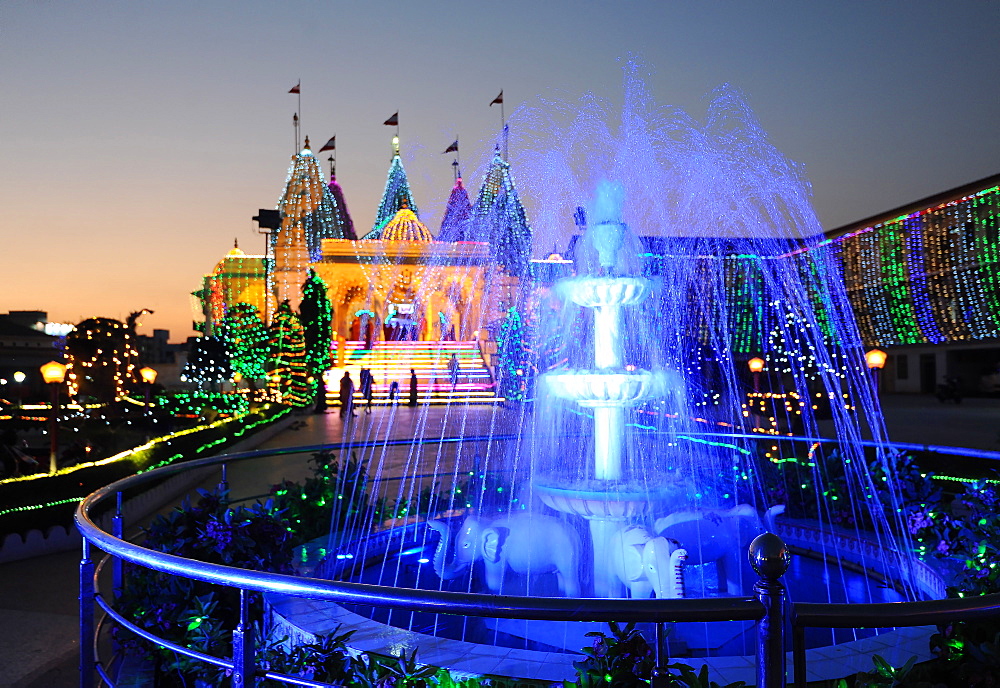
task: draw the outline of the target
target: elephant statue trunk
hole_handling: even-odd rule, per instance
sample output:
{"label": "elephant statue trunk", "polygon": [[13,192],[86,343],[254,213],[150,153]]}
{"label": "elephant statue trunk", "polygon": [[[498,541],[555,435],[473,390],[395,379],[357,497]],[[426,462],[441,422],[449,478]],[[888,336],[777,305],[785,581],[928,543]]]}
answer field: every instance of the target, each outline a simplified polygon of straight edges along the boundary
{"label": "elephant statue trunk", "polygon": [[439,533],[440,539],[434,554],[433,561],[434,570],[439,577],[444,580],[454,579],[467,569],[471,562],[462,562],[455,556],[451,562],[446,561],[452,537],[451,531],[446,523],[438,520],[431,520],[426,523],[427,527]]}
{"label": "elephant statue trunk", "polygon": [[740,554],[758,533],[774,529],[776,516],[784,512],[784,505],[771,506],[762,517],[752,505],[743,503],[725,510],[711,509],[679,511],[657,519],[654,524],[654,532],[687,548],[691,555],[690,563],[696,565],[715,563],[719,590],[731,595],[742,595],[753,578]]}
{"label": "elephant statue trunk", "polygon": [[684,596],[683,564],[688,553],[664,537],[655,537],[643,526],[626,526],[613,535],[609,544],[610,564],[615,577],[628,588],[633,598],[647,598],[652,594],[658,598],[679,598]]}

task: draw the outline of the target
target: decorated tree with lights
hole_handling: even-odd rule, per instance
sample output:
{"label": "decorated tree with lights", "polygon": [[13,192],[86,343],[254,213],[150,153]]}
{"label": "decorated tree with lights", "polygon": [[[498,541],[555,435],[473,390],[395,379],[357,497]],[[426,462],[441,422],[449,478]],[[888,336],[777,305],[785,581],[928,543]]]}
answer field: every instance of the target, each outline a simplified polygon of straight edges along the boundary
{"label": "decorated tree with lights", "polygon": [[134,378],[134,365],[137,355],[131,330],[126,324],[114,319],[97,317],[83,320],[66,336],[67,376],[71,396],[92,398],[102,402],[110,402],[121,398]]}
{"label": "decorated tree with lights", "polygon": [[224,340],[216,336],[207,336],[197,339],[189,354],[181,375],[182,380],[196,383],[200,387],[206,387],[211,390],[216,390],[220,384],[231,379],[233,372],[228,351]]}
{"label": "decorated tree with lights", "polygon": [[221,332],[227,346],[233,370],[249,381],[266,377],[266,369],[270,340],[270,335],[255,306],[241,302],[229,307],[221,323]]}
{"label": "decorated tree with lights", "polygon": [[309,389],[304,329],[298,316],[294,313],[286,299],[279,307],[270,326],[270,369],[284,403],[297,406],[306,406],[311,398]]}
{"label": "decorated tree with lights", "polygon": [[523,401],[530,396],[534,375],[534,369],[529,341],[530,333],[523,314],[513,305],[507,312],[496,335],[499,373],[499,393],[505,398],[512,401]]}
{"label": "decorated tree with lights", "polygon": [[308,377],[314,381],[312,387],[318,394],[318,409],[325,409],[325,396],[326,392],[323,375],[331,366],[332,322],[332,309],[327,294],[327,287],[325,283],[314,270],[310,269],[302,288],[302,299],[299,310],[304,335],[306,366]]}

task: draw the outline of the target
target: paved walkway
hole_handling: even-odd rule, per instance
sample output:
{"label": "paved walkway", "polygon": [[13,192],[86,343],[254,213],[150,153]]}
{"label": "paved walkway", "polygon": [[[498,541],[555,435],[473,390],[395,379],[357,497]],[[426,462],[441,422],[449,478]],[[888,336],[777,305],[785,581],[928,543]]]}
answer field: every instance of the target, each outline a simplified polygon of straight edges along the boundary
{"label": "paved walkway", "polygon": [[[21,688],[67,688],[77,685],[77,551],[0,565],[0,685]],[[411,408],[404,406],[376,408],[370,416],[361,409],[346,429],[335,408],[324,415],[302,416],[302,421],[261,447],[304,446],[341,441],[347,437],[365,439],[378,437],[403,438],[419,433],[426,436],[461,435],[513,432],[521,421],[518,410],[495,407],[471,407],[468,412],[452,407]],[[887,424],[892,441],[969,447],[1000,451],[1000,399],[965,399],[960,406],[939,404],[933,397],[896,396],[884,399]],[[246,464],[232,470],[229,476],[234,495],[251,494],[284,478],[296,480],[308,474],[307,455],[290,455]],[[397,449],[386,463],[405,460],[405,449]]]}

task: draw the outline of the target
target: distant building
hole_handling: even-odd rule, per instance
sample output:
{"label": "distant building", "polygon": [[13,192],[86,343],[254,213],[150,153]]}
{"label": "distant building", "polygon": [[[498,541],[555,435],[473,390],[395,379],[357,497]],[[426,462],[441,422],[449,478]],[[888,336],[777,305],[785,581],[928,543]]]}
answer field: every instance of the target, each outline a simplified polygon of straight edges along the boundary
{"label": "distant building", "polygon": [[839,256],[847,290],[864,344],[886,350],[889,357],[882,379],[885,391],[930,393],[947,377],[959,378],[964,393],[1000,393],[1000,173],[827,232],[827,243]]}
{"label": "distant building", "polygon": [[43,311],[12,311],[6,314],[0,314],[0,380],[6,381],[0,384],[0,396],[6,397],[13,396],[7,389],[14,387],[14,372],[23,372],[26,376],[19,392],[26,393],[40,392],[44,385],[39,370],[40,366],[53,359],[61,359],[61,353],[56,347],[59,338],[44,333],[44,329],[47,322],[47,313]]}

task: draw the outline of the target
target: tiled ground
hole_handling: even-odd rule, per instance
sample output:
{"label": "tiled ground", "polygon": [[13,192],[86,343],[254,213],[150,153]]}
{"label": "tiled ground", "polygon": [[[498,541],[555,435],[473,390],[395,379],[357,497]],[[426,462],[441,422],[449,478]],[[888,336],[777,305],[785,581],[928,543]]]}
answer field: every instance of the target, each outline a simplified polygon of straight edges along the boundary
{"label": "tiled ground", "polygon": [[[269,596],[268,601],[276,614],[277,636],[306,632],[305,638],[350,629],[356,631],[349,644],[353,649],[388,654],[409,653],[418,648],[418,661],[436,666],[444,666],[473,675],[489,674],[550,681],[572,680],[575,675],[572,662],[581,658],[578,654],[544,652],[475,645],[454,640],[435,638],[384,625],[350,612],[334,603],[313,601],[281,596]],[[807,651],[807,680],[812,681],[841,678],[872,667],[872,656],[877,654],[897,667],[915,655],[921,661],[929,660],[928,639],[934,627],[898,629],[875,637]],[[703,658],[680,658],[675,661],[699,668],[702,664],[708,664],[710,677],[721,684],[742,680],[752,686],[755,681],[756,662],[753,656]],[[787,653],[787,667],[791,679],[792,655]]]}

